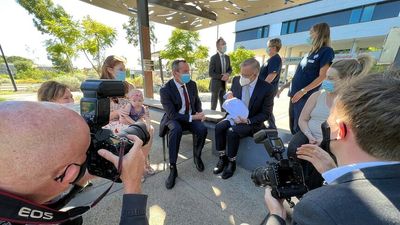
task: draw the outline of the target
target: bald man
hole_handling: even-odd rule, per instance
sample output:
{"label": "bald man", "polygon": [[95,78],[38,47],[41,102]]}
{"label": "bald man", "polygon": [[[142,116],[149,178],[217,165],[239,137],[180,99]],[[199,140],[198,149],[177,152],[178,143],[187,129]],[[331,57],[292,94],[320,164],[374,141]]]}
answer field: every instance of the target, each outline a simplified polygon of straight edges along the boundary
{"label": "bald man", "polygon": [[[90,143],[89,128],[81,116],[75,112],[63,106],[51,103],[21,102],[10,102],[0,103],[0,190],[14,194],[39,204],[49,201],[68,189],[72,183],[76,182],[82,165],[86,159],[86,152]],[[129,139],[133,140],[135,144],[128,154],[124,155],[121,177],[124,184],[124,196],[120,224],[148,224],[145,213],[146,209],[147,195],[141,195],[141,178],[144,167],[145,153],[141,149],[142,141],[134,135],[128,135]],[[100,150],[98,154],[115,164],[118,165],[118,157],[105,150]]]}

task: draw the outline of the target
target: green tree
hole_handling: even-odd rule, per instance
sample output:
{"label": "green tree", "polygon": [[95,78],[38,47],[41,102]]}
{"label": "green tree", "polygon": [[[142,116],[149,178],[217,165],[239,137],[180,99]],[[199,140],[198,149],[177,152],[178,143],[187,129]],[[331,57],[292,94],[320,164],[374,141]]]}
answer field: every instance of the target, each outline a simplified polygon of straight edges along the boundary
{"label": "green tree", "polygon": [[[126,40],[127,38],[129,44],[133,44],[133,46],[137,47],[139,44],[139,29],[136,15],[130,17],[128,23],[124,23],[123,25],[123,29],[126,31]],[[157,39],[155,35],[155,29],[154,24],[150,23],[150,40],[153,44],[157,43]]]}
{"label": "green tree", "polygon": [[231,62],[232,70],[232,75],[236,75],[240,73],[240,64],[245,60],[249,58],[251,58],[255,56],[255,54],[253,51],[245,49],[245,48],[241,46],[236,49],[236,50],[229,54]]}
{"label": "green tree", "polygon": [[[100,76],[101,65],[105,58],[104,52],[107,47],[111,47],[115,41],[117,36],[116,30],[112,28],[94,20],[89,17],[91,16],[87,16],[81,21],[82,27],[82,38],[81,42],[78,47],[84,54],[92,66],[92,67]],[[91,60],[89,57],[90,54]]]}
{"label": "green tree", "polygon": [[52,36],[52,38],[46,41],[46,49],[48,53],[48,57],[56,68],[68,72],[73,70],[72,60],[76,55],[77,51],[76,47],[80,37],[78,22],[72,20],[72,17],[68,14],[65,11],[61,6],[56,5],[50,0],[17,0],[18,3],[34,16],[33,22],[37,29],[43,33]]}
{"label": "green tree", "polygon": [[199,33],[194,31],[187,31],[179,29],[175,29],[172,34],[165,49],[160,52],[160,56],[165,59],[172,60],[179,58],[184,58],[188,63],[193,64],[196,60],[200,60],[205,59],[208,55],[208,48],[204,46],[199,45]]}
{"label": "green tree", "polygon": [[[13,64],[17,72],[27,71],[33,68],[33,63],[34,65],[33,60],[18,56],[8,56],[10,57],[6,57],[8,63]],[[4,61],[2,57],[0,59],[0,63],[4,63]]]}

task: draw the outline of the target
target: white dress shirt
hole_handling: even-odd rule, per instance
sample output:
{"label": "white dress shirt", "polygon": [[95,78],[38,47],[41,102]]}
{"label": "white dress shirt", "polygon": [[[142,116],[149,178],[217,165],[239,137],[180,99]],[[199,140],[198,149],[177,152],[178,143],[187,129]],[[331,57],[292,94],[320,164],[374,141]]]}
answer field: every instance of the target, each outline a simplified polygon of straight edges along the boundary
{"label": "white dress shirt", "polygon": [[[182,105],[181,109],[179,111],[180,114],[185,114],[186,104],[184,94],[184,89],[182,88],[182,84],[180,84],[174,79],[174,83],[175,83],[178,90],[180,94]],[[187,94],[188,94],[189,106],[189,122],[192,122],[192,111],[190,105],[190,99],[186,85],[187,84],[183,84],[186,88]]]}
{"label": "white dress shirt", "polygon": [[226,66],[225,54],[222,53],[218,51],[219,57],[221,61],[221,73],[226,73],[227,65]]}
{"label": "white dress shirt", "polygon": [[[254,89],[258,79],[258,76],[256,79],[249,84],[247,85],[249,85],[250,99],[251,99]],[[242,88],[242,98],[241,96],[242,100],[244,95],[245,97],[245,91],[243,87]],[[249,101],[250,103],[250,100]]]}

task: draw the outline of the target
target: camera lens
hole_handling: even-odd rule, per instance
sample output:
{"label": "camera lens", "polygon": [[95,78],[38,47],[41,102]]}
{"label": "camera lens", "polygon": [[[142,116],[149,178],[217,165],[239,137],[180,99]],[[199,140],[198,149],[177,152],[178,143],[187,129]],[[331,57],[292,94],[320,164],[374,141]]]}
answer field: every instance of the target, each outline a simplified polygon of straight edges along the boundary
{"label": "camera lens", "polygon": [[269,180],[267,169],[268,171],[267,167],[259,167],[254,170],[251,175],[251,178],[256,186],[259,186],[264,187],[268,185],[271,185],[270,178]]}
{"label": "camera lens", "polygon": [[121,137],[125,137],[128,135],[135,135],[139,137],[143,142],[143,145],[147,144],[149,142],[150,136],[149,132],[147,130],[146,124],[142,122],[136,122],[136,123],[131,125],[126,129],[125,129],[117,135]]}

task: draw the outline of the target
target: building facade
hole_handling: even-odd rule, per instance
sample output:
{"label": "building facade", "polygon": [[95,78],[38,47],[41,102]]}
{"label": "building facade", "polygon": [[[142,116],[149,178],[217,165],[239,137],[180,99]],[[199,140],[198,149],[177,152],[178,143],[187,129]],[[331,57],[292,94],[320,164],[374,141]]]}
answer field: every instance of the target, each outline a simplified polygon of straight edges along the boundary
{"label": "building facade", "polygon": [[304,54],[308,53],[310,47],[307,43],[310,28],[315,24],[325,22],[329,24],[331,28],[331,34],[332,46],[335,51],[335,59],[355,57],[359,53],[367,52],[372,55],[375,59],[379,60],[386,37],[391,30],[396,27],[400,28],[400,0],[320,0],[287,9],[266,14],[244,20],[238,21],[235,28],[236,35],[235,48],[242,46],[255,52],[257,57],[260,61],[264,62],[267,56],[265,51],[266,45],[268,40],[277,37],[281,39],[283,46],[280,52],[286,72],[281,76],[292,76],[299,61]]}

